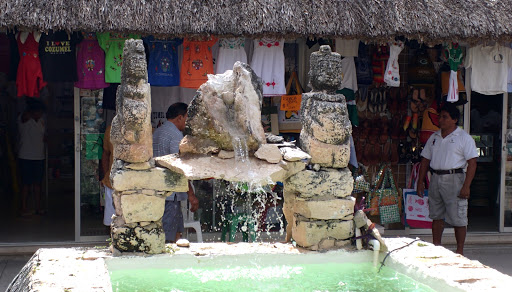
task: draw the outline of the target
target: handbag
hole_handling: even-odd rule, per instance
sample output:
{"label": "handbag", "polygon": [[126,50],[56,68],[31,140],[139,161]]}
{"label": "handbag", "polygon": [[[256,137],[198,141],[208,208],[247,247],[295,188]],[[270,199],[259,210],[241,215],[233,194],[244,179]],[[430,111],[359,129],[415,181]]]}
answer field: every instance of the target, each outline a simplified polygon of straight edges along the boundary
{"label": "handbag", "polygon": [[367,175],[366,171],[364,167],[360,167],[359,169],[361,169],[361,174],[357,175],[355,179],[354,180],[353,193],[371,192],[370,191],[370,183],[368,182]]}
{"label": "handbag", "polygon": [[[286,95],[281,96],[280,100],[279,115],[279,131],[296,132],[300,132],[302,126],[300,119],[300,109],[302,98],[303,90],[301,86],[296,72],[295,71],[291,73],[290,77],[286,86]],[[290,94],[292,91],[292,84],[295,83],[295,94]]]}
{"label": "handbag", "polygon": [[[380,169],[376,176],[375,185],[370,195],[369,204],[368,208],[371,208],[370,215],[376,216],[380,214],[381,224],[400,222],[401,220],[400,212],[401,208],[401,202],[399,198],[399,193],[395,183],[391,168],[385,164]],[[385,185],[389,185],[388,189]]]}

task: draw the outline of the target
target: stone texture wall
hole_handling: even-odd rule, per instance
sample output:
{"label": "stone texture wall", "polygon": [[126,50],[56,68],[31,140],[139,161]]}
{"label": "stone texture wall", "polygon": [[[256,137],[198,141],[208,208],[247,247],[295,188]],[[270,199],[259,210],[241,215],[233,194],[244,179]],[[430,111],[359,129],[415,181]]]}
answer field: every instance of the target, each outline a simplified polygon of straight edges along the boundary
{"label": "stone texture wall", "polygon": [[311,156],[310,167],[288,178],[284,185],[284,212],[288,223],[287,232],[287,239],[293,238],[298,245],[313,250],[320,250],[340,247],[350,244],[350,240],[354,235],[354,226],[353,217],[355,200],[351,195],[353,184],[352,174],[347,167],[350,154],[349,138],[352,131],[344,95],[334,93],[341,86],[341,55],[331,52],[330,46],[321,46],[320,51],[311,54],[311,70],[309,74],[312,92],[302,94],[302,129],[300,137],[302,149]]}
{"label": "stone texture wall", "polygon": [[132,252],[161,253],[165,251],[165,234],[162,227],[162,217],[164,212],[165,198],[175,191],[188,191],[188,180],[182,175],[164,168],[156,167],[153,159],[152,132],[150,116],[151,108],[150,86],[147,77],[146,60],[142,41],[130,39],[125,42],[121,80],[116,99],[116,115],[112,121],[111,139],[114,149],[114,162],[111,170],[110,177],[114,190],[113,199],[116,211],[111,227],[111,233],[113,247],[120,251]]}

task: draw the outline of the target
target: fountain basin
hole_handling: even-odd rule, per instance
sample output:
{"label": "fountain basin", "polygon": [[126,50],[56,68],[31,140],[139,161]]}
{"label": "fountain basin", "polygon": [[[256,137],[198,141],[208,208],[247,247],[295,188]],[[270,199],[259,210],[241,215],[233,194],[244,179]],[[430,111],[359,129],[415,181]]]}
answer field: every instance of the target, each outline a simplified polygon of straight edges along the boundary
{"label": "fountain basin", "polygon": [[[375,273],[372,263],[373,251],[338,250],[321,253],[297,249],[290,244],[272,243],[239,243],[235,244],[219,243],[192,243],[190,248],[178,248],[174,245],[167,246],[175,251],[171,254],[149,255],[130,253],[115,257],[106,249],[84,248],[39,249],[13,281],[7,291],[44,291],[48,290],[63,291],[116,291],[117,283],[116,273],[123,273],[139,269],[162,269],[171,277],[176,278],[178,274],[187,276],[194,275],[201,284],[187,291],[196,291],[201,290],[206,280],[215,282],[218,278],[231,279],[235,276],[253,278],[260,282],[269,275],[276,275],[281,278],[270,278],[264,288],[270,291],[291,291],[286,287],[272,286],[268,283],[285,283],[290,275],[294,277],[307,270],[302,264],[312,264],[314,269],[326,267],[332,270],[341,269],[348,264],[357,271],[356,276],[366,272]],[[468,259],[443,248],[419,240],[405,247],[392,252],[385,261],[385,267],[391,269],[382,271],[386,279],[398,272],[414,280],[419,287],[423,285],[435,291],[507,291],[512,284],[512,278],[478,262]],[[390,251],[405,246],[414,240],[407,238],[384,239]],[[380,253],[379,262],[384,259],[385,253]],[[158,288],[146,287],[150,291],[159,291]],[[226,289],[239,288],[235,285]],[[349,268],[344,274],[351,273]],[[343,285],[337,289],[343,291]],[[139,273],[139,280],[144,278]],[[340,282],[347,284],[340,278]],[[374,280],[370,278],[366,282]]]}

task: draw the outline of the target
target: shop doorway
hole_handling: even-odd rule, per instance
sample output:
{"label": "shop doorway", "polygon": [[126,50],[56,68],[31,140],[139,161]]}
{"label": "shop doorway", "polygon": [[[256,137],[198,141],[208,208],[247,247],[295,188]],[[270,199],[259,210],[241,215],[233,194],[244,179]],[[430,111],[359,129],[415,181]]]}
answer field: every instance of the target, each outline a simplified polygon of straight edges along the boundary
{"label": "shop doorway", "polygon": [[24,184],[20,174],[20,164],[17,153],[19,138],[18,118],[27,108],[29,98],[16,98],[8,88],[1,94],[5,95],[1,104],[2,114],[0,137],[0,164],[2,168],[0,218],[5,223],[0,226],[0,244],[38,243],[45,242],[74,241],[74,204],[73,107],[72,87],[61,84],[49,84],[35,101],[45,104],[45,110],[41,119],[44,121],[47,136],[45,145],[41,187],[41,205],[36,204],[36,191],[30,186],[26,198],[26,209],[22,208],[22,192]]}
{"label": "shop doorway", "polygon": [[472,92],[471,96],[470,119],[470,133],[475,140],[478,153],[476,174],[471,186],[468,213],[469,224],[468,231],[473,232],[498,232],[500,224],[500,193],[502,161],[502,137],[503,109],[504,103],[502,94],[494,95],[490,96]]}

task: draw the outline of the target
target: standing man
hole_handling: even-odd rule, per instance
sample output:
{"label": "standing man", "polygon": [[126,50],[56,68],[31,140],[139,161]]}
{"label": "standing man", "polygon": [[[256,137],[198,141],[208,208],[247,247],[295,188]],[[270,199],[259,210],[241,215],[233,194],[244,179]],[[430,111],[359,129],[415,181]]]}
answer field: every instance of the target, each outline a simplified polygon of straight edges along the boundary
{"label": "standing man", "polygon": [[[183,137],[182,131],[184,130],[187,117],[187,112],[188,106],[184,103],[179,102],[171,105],[166,112],[166,121],[153,132],[153,153],[154,157],[164,156],[170,154],[179,153],[179,144]],[[182,237],[181,235],[184,230],[184,224],[183,215],[181,211],[181,201],[189,200],[191,206],[190,209],[194,213],[198,208],[199,204],[189,181],[189,191],[185,193],[183,192],[176,192],[166,198],[164,214],[162,219],[164,232],[166,237],[166,242],[175,242]]]}
{"label": "standing man", "polygon": [[[440,129],[429,138],[421,155],[422,157],[417,188],[417,194],[422,198],[424,194],[424,179],[428,169],[432,172],[428,198],[429,206],[429,217],[433,220],[432,227],[433,243],[440,246],[445,221],[454,227],[457,246],[456,252],[463,255],[463,251],[468,222],[467,217],[468,199],[470,195],[470,186],[475,174],[477,153],[475,142],[471,136],[457,126],[460,115],[459,110],[452,104],[446,104],[441,110],[439,119]],[[466,173],[463,172],[467,165]]]}
{"label": "standing man", "polygon": [[111,125],[110,123],[106,129],[104,134],[103,145],[103,151],[101,161],[101,165],[103,173],[103,177],[100,183],[104,186],[105,194],[104,201],[105,199],[104,215],[103,224],[106,226],[110,226],[112,222],[112,217],[115,213],[115,208],[113,202],[113,188],[110,181],[110,173],[113,162],[113,146],[110,139]]}

